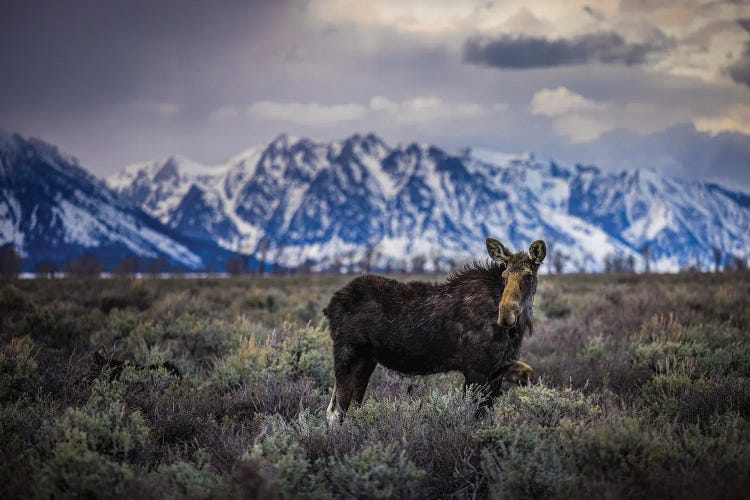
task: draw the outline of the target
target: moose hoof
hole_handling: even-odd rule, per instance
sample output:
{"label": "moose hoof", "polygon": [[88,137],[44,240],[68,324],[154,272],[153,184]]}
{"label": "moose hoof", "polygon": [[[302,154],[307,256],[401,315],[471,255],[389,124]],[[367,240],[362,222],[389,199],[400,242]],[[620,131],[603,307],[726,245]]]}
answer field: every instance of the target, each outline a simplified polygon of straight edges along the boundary
{"label": "moose hoof", "polygon": [[344,412],[341,410],[336,401],[336,395],[334,390],[331,401],[328,406],[326,411],[326,415],[329,427],[333,427],[339,425],[343,422]]}
{"label": "moose hoof", "polygon": [[504,376],[504,382],[514,385],[519,385],[524,386],[534,381],[535,378],[533,368],[529,365],[520,361],[515,361],[506,372]]}
{"label": "moose hoof", "polygon": [[335,427],[341,424],[343,419],[341,414],[337,411],[327,410],[327,419],[329,427]]}

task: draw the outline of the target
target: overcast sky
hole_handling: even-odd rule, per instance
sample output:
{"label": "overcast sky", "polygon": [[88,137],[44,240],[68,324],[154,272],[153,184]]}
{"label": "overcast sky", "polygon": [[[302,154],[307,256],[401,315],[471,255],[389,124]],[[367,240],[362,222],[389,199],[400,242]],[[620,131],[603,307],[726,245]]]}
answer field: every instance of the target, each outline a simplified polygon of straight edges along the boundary
{"label": "overcast sky", "polygon": [[283,132],[329,141],[356,132],[375,132],[392,144],[415,141],[433,143],[450,151],[472,145],[508,152],[529,152],[566,163],[596,163],[606,169],[649,167],[680,176],[713,180],[750,190],[750,2],[624,0],[618,1],[375,1],[135,1],[3,0],[0,4],[0,128],[56,143],[97,175],[105,176],[133,162],[181,154],[200,162],[216,163]]}

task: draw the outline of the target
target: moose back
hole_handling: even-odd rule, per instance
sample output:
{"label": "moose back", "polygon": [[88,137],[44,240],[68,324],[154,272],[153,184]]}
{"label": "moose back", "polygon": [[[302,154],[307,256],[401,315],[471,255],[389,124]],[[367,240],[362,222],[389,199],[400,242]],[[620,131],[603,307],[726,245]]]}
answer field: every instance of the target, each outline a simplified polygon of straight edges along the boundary
{"label": "moose back", "polygon": [[405,283],[375,275],[357,277],[334,294],[324,313],[328,317],[333,345],[335,385],[327,414],[331,423],[342,420],[352,401],[356,404],[362,403],[369,379],[377,363],[405,374],[430,374],[455,370],[463,373],[466,385],[478,384],[489,390],[490,395],[498,395],[505,374],[510,369],[529,377],[532,368],[517,361],[522,339],[532,328],[533,301],[537,283],[537,272],[546,254],[546,244],[540,240],[533,242],[527,252],[512,253],[496,239],[488,238],[486,244],[492,261],[486,264],[475,262],[452,274],[446,282],[435,284],[420,282]]}

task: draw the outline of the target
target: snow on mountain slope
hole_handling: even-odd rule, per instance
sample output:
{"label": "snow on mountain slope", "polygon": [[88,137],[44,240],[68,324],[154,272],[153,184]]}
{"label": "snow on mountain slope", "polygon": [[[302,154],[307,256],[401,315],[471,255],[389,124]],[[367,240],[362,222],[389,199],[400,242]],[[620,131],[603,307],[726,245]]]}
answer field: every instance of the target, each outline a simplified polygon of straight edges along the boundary
{"label": "snow on mountain slope", "polygon": [[712,248],[717,247],[729,254],[745,257],[750,249],[750,211],[736,202],[730,194],[711,189],[709,185],[698,182],[666,177],[647,169],[638,169],[617,174],[604,174],[590,171],[584,172],[571,183],[570,213],[591,221],[617,237],[634,249],[641,250],[648,247],[655,261],[676,262],[685,265],[699,261],[708,264]]}
{"label": "snow on mountain slope", "polygon": [[[193,184],[200,186],[209,185],[219,175],[226,174],[227,166],[212,167],[199,164],[179,156],[173,156],[165,160],[146,162],[132,165],[127,167],[107,180],[108,186],[126,197],[137,205],[142,207],[149,213],[164,223],[168,223],[171,218],[181,199],[185,197]],[[157,189],[150,188],[157,185]]]}
{"label": "snow on mountain slope", "polygon": [[467,150],[455,156],[430,145],[408,144],[391,147],[375,135],[354,135],[343,140],[326,143],[280,136],[273,141],[240,154],[221,167],[182,169],[179,161],[140,164],[128,168],[109,182],[119,193],[183,234],[215,241],[227,248],[249,254],[268,247],[270,257],[290,266],[310,260],[325,264],[340,260],[358,262],[368,250],[376,249],[375,265],[408,267],[414,257],[426,257],[428,270],[439,259],[458,261],[483,256],[486,236],[499,237],[518,250],[537,238],[547,239],[551,253],[565,254],[565,269],[599,270],[608,255],[638,258],[647,245],[655,262],[652,268],[668,270],[700,261],[707,265],[714,245],[733,255],[746,256],[750,248],[750,204],[747,196],[717,186],[669,178],[644,169],[606,175],[594,167],[566,167],[536,160],[532,154],[510,155],[484,150]]}
{"label": "snow on mountain slope", "polygon": [[12,242],[25,257],[27,265],[43,260],[63,262],[68,258],[90,253],[97,255],[110,267],[114,262],[132,254],[152,259],[165,257],[174,264],[194,268],[202,267],[203,261],[176,235],[165,232],[166,228],[118,196],[69,158],[59,153],[55,147],[34,139],[25,139],[17,135],[9,135],[0,140],[0,242]]}

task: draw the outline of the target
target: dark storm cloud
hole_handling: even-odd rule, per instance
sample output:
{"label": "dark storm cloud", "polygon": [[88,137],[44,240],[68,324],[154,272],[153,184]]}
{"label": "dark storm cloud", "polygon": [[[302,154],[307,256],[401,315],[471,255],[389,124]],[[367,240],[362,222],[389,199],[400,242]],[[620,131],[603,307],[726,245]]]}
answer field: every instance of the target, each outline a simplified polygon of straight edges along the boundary
{"label": "dark storm cloud", "polygon": [[0,10],[0,60],[3,76],[0,80],[0,118],[14,110],[42,109],[47,112],[88,111],[140,98],[149,93],[158,94],[165,88],[173,95],[186,94],[188,85],[211,85],[210,79],[198,73],[227,45],[244,32],[261,31],[288,2],[236,1],[208,2],[191,2],[172,0],[154,2],[138,0],[121,1],[107,0],[93,1],[77,0],[31,1],[3,1]]}
{"label": "dark storm cloud", "polygon": [[543,38],[502,36],[496,39],[472,38],[466,41],[463,50],[463,60],[469,63],[507,69],[524,69],[582,64],[596,62],[607,64],[618,64],[631,65],[643,63],[649,54],[664,50],[669,43],[664,35],[645,43],[629,43],[618,34],[611,31],[582,35],[569,39],[548,40]]}
{"label": "dark storm cloud", "polygon": [[[563,39],[493,37],[470,39],[472,32],[456,33],[452,13],[434,25],[437,33],[404,29],[404,21],[366,19],[354,10],[303,0],[0,0],[0,128],[47,140],[81,159],[82,165],[103,176],[127,164],[179,153],[204,163],[215,163],[283,132],[325,140],[338,139],[358,130],[374,130],[392,143],[415,140],[457,149],[473,144],[511,152],[527,150],[554,157],[568,145],[551,117],[528,114],[528,106],[536,91],[563,86],[609,107],[613,121],[630,130],[648,130],[711,115],[746,100],[749,87],[684,78],[650,65],[651,59],[677,46],[691,51],[706,40],[687,43],[658,34],[631,43],[618,30]],[[389,113],[369,112],[365,118],[326,125],[287,123],[259,118],[246,110],[258,102],[318,109],[366,109],[374,96],[383,96],[393,103],[427,102],[464,103],[490,110],[497,103],[507,104],[471,120],[419,122],[393,119]],[[607,22],[598,26],[626,26],[615,11],[597,9],[596,3],[578,14]],[[648,103],[653,112],[639,112],[624,120],[615,115],[631,103]],[[498,72],[485,71],[482,66],[513,68],[553,67],[546,71],[505,71],[498,86]],[[415,19],[428,27],[435,10],[414,4]],[[637,25],[645,14],[651,33],[651,7],[634,7]],[[743,80],[743,67],[736,61],[732,76]],[[532,4],[527,17],[545,18]],[[586,68],[585,79],[576,65],[594,62]],[[456,47],[464,49],[464,58],[456,57]],[[675,60],[681,65],[682,53],[677,50]],[[581,151],[571,161],[586,159]],[[373,1],[373,16],[381,8]]]}
{"label": "dark storm cloud", "polygon": [[[747,42],[742,57],[726,68],[727,73],[735,82],[743,84],[750,87],[750,42]],[[750,19],[743,19],[738,21],[738,24],[750,34]]]}
{"label": "dark storm cloud", "polygon": [[735,82],[743,84],[750,87],[750,44],[748,44],[742,57],[727,68],[727,72],[729,75]]}

